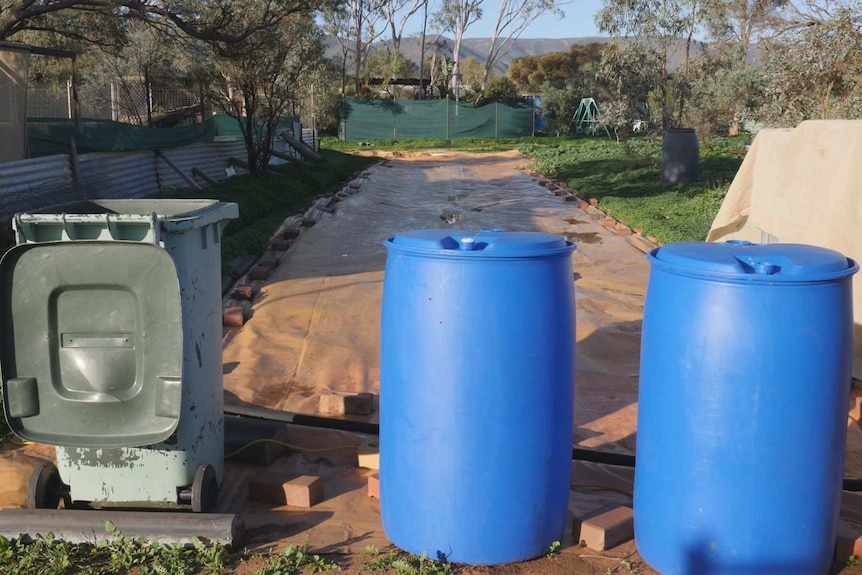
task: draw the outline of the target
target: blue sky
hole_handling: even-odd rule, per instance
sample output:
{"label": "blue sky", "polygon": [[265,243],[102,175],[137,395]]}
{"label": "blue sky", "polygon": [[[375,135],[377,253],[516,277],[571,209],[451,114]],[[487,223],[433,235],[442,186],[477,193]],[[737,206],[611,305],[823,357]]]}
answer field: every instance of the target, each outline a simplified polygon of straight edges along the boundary
{"label": "blue sky", "polygon": [[[539,18],[521,34],[520,38],[565,38],[591,36],[600,36],[595,26],[594,19],[595,14],[602,6],[602,0],[576,0],[562,6],[565,17],[561,19],[557,15],[547,14]],[[498,0],[484,0],[482,6],[484,15],[481,20],[471,25],[464,36],[470,38],[490,37],[499,5]],[[417,33],[421,31],[421,15],[415,15],[408,27],[407,33]],[[436,3],[431,0],[432,6]]]}

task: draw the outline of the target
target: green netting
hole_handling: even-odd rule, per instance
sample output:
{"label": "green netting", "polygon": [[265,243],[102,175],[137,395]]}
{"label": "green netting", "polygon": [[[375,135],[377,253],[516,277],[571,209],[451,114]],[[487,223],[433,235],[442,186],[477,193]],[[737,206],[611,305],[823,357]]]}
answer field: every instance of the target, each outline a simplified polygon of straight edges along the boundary
{"label": "green netting", "polygon": [[[70,138],[74,138],[75,144],[79,153],[103,151],[126,151],[156,149],[185,146],[200,142],[212,141],[217,137],[232,137],[242,140],[242,133],[236,120],[228,116],[216,116],[202,123],[168,128],[150,128],[106,120],[82,119],[75,120],[51,118],[28,118],[27,131],[30,157],[69,153]],[[297,118],[291,116],[283,118],[280,123],[289,127]]]}
{"label": "green netting", "polygon": [[456,102],[448,100],[383,100],[346,98],[345,103],[346,120],[340,124],[340,136],[347,141],[353,142],[380,139],[411,139],[418,138],[451,139],[472,137],[485,138],[501,138],[527,136],[532,134],[534,118],[533,102],[526,100],[487,101],[476,107],[472,102]]}

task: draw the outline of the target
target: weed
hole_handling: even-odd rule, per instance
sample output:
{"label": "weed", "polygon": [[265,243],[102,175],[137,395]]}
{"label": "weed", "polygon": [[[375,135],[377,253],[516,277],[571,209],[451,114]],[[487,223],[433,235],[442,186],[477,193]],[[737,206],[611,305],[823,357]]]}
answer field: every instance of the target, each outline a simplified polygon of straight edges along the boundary
{"label": "weed", "polygon": [[561,547],[561,541],[554,541],[550,546],[548,551],[544,557],[549,558],[556,556],[559,552]]}
{"label": "weed", "polygon": [[368,571],[387,572],[394,571],[398,575],[451,575],[453,571],[452,564],[447,561],[447,556],[439,551],[437,561],[429,560],[426,553],[419,556],[391,550],[383,556],[374,546],[367,546],[364,553],[374,557],[362,565],[362,569]]}
{"label": "weed", "polygon": [[318,555],[309,553],[307,545],[299,546],[289,545],[278,554],[270,555],[268,563],[257,571],[255,575],[294,575],[303,571],[307,573],[317,573],[332,570],[337,570],[341,568],[336,564],[328,561]]}

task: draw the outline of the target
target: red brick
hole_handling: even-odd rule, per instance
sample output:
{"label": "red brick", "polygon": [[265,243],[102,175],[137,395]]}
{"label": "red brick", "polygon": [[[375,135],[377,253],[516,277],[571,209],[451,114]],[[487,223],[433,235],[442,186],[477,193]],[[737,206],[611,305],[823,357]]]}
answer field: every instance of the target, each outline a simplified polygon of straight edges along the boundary
{"label": "red brick", "polygon": [[569,195],[567,194],[569,193],[565,190],[559,189],[554,192],[555,194],[555,196],[562,197]]}
{"label": "red brick", "polygon": [[862,557],[862,527],[848,524],[843,521],[839,523],[834,558],[837,562],[846,563],[851,556],[858,558]]}
{"label": "red brick", "polygon": [[625,225],[619,221],[615,227],[615,230],[618,235],[624,236],[628,236],[632,235],[632,230],[626,225]]}
{"label": "red brick", "polygon": [[369,497],[380,499],[380,495],[379,474],[373,474],[368,477],[367,489]]}
{"label": "red brick", "polygon": [[304,218],[302,221],[302,226],[307,227],[313,227],[317,222],[315,219],[311,218]]}
{"label": "red brick", "polygon": [[269,277],[270,269],[264,266],[256,265],[249,270],[249,277],[254,280],[264,280]]}
{"label": "red brick", "polygon": [[658,242],[656,238],[652,236],[647,236],[647,240],[655,244],[658,244]]}
{"label": "red brick", "polygon": [[589,548],[599,551],[610,549],[628,541],[634,537],[633,512],[631,508],[623,506],[608,505],[602,507],[575,520],[573,524],[573,541],[583,541]]}
{"label": "red brick", "polygon": [[359,446],[357,452],[357,466],[363,468],[379,470],[379,439],[375,437],[368,439]]}
{"label": "red brick", "polygon": [[229,307],[223,311],[223,325],[227,327],[242,327],[244,323],[243,307]]}
{"label": "red brick", "polygon": [[278,266],[279,262],[278,258],[271,254],[267,254],[259,261],[258,265],[261,266],[272,269]]}
{"label": "red brick", "polygon": [[552,191],[556,190],[557,188],[558,187],[554,184],[550,182],[544,184],[544,187],[549,190]]}
{"label": "red brick", "polygon": [[287,482],[283,484],[284,491],[287,505],[291,506],[308,508],[312,507],[323,500],[323,495],[324,481],[322,477],[303,475]]}
{"label": "red brick", "polygon": [[251,300],[254,294],[254,290],[253,286],[249,285],[240,285],[235,287],[234,291],[232,292],[231,297],[238,300]]}
{"label": "red brick", "polygon": [[301,230],[295,228],[291,228],[283,231],[282,233],[282,237],[289,240],[298,238],[301,232]]}
{"label": "red brick", "polygon": [[638,235],[642,235],[643,234],[643,230],[640,228],[634,227],[636,228],[632,228],[633,232]]}
{"label": "red brick", "polygon": [[374,395],[370,393],[361,393],[359,394],[345,397],[344,407],[345,409],[345,413],[351,415],[370,415],[374,409]]}
{"label": "red brick", "polygon": [[273,251],[277,251],[281,252],[286,251],[290,248],[292,244],[292,240],[284,239],[274,240],[271,243],[271,248]]}
{"label": "red brick", "polygon": [[319,401],[319,413],[323,414],[340,415],[369,415],[373,412],[374,406],[374,395],[370,393],[362,393],[355,395],[347,395],[335,393],[325,393],[320,396]]}
{"label": "red brick", "polygon": [[614,230],[616,227],[617,221],[612,218],[608,217],[601,220],[600,223],[603,227]]}
{"label": "red brick", "polygon": [[598,200],[595,198],[590,198],[589,200],[589,204],[594,207],[598,205]]}

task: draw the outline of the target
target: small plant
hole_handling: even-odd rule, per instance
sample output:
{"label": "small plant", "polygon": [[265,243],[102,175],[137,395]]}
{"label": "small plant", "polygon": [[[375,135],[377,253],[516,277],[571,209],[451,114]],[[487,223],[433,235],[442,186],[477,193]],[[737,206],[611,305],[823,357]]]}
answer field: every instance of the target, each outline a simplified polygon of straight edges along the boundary
{"label": "small plant", "polygon": [[550,546],[548,551],[545,556],[549,558],[556,556],[559,552],[561,547],[561,541],[554,541]]}
{"label": "small plant", "polygon": [[390,550],[386,555],[381,555],[379,550],[372,546],[367,546],[364,553],[374,558],[362,565],[362,569],[367,571],[388,572],[393,570],[398,575],[449,575],[453,573],[452,565],[447,560],[447,556],[439,551],[437,561],[430,560],[425,552],[420,556]]}
{"label": "small plant", "polygon": [[299,573],[303,570],[307,573],[318,573],[331,570],[337,570],[341,568],[336,564],[328,561],[316,554],[309,554],[307,544],[302,546],[288,545],[282,552],[270,556],[269,562],[255,573],[255,575],[294,575]]}

